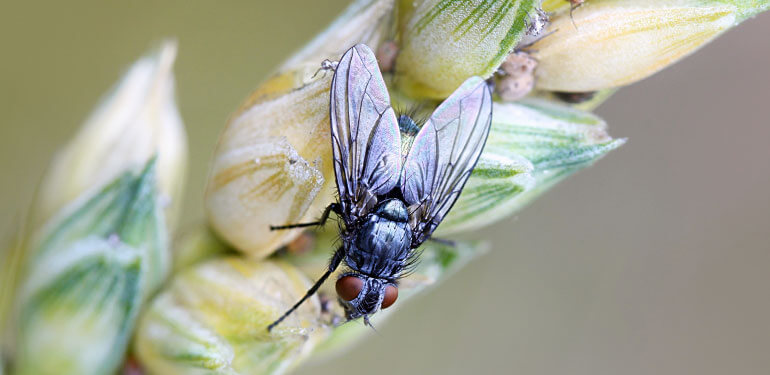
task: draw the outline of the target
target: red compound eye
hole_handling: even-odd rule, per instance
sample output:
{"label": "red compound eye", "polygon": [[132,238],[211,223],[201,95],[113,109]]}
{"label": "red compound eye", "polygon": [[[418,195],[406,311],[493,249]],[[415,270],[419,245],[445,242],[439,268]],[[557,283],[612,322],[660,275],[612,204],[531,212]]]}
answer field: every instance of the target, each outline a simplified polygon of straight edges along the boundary
{"label": "red compound eye", "polygon": [[385,290],[385,294],[381,307],[383,309],[387,308],[393,304],[396,300],[398,296],[398,290],[395,286],[389,285],[387,285]]}
{"label": "red compound eye", "polygon": [[350,301],[356,298],[361,291],[363,287],[363,280],[357,277],[348,275],[350,276],[345,276],[337,280],[335,288],[340,298],[346,301]]}

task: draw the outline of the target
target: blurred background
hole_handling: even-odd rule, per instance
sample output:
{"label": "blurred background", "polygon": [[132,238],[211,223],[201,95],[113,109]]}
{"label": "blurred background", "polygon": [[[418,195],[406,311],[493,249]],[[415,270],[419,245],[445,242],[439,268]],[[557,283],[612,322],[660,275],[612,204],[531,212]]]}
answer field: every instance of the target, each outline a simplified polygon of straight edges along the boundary
{"label": "blurred background", "polygon": [[[628,137],[630,142],[594,165],[561,184],[516,216],[471,236],[493,240],[493,250],[458,273],[439,288],[410,303],[356,349],[330,362],[304,365],[299,374],[482,373],[559,374],[765,374],[770,372],[770,153],[770,43],[770,14],[764,14],[737,27],[684,61],[644,81],[621,90],[597,110],[614,137]],[[273,69],[331,21],[349,1],[284,0],[275,2],[257,1],[3,2],[0,6],[0,172],[0,234],[10,235],[30,201],[36,185],[56,149],[72,136],[104,93],[117,81],[126,67],[165,37],[176,37],[180,44],[176,67],[179,106],[189,135],[191,156],[184,217],[188,225],[202,220],[202,196],[210,155],[227,117]]]}

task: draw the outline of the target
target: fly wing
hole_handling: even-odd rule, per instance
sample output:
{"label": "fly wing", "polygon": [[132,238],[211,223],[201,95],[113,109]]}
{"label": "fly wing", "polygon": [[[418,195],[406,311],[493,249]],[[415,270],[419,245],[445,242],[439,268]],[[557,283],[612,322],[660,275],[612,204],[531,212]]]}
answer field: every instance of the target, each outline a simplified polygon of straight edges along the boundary
{"label": "fly wing", "polygon": [[330,99],[330,109],[331,131],[335,174],[344,220],[349,223],[363,217],[377,202],[376,196],[387,193],[397,185],[401,168],[400,134],[396,117],[391,105],[387,88],[381,74],[374,54],[366,45],[358,44],[347,51],[340,60],[333,77]]}
{"label": "fly wing", "polygon": [[401,178],[401,187],[404,198],[409,203],[410,221],[414,235],[413,247],[427,240],[454,204],[478,160],[488,136],[492,115],[492,102],[490,92],[485,82],[480,77],[472,77],[465,81],[452,95],[439,105],[417,135],[405,160]]}

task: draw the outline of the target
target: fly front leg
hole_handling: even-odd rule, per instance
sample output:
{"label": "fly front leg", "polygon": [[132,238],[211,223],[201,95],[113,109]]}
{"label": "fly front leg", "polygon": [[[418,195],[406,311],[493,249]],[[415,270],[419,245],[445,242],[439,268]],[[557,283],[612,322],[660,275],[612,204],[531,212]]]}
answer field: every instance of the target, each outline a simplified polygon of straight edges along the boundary
{"label": "fly front leg", "polygon": [[305,301],[315,293],[325,281],[338,267],[345,257],[345,252],[344,247],[341,246],[336,250],[331,259],[327,271],[319,279],[306,293],[302,298],[279,318],[267,327],[269,333],[273,328],[279,324],[288,316],[293,312]]}
{"label": "fly front leg", "polygon": [[456,247],[456,242],[452,240],[441,238],[433,237],[429,237],[428,240],[440,244],[447,246],[454,247]]}
{"label": "fly front leg", "polygon": [[341,216],[341,207],[339,203],[333,203],[326,207],[326,208],[318,221],[306,223],[302,223],[290,224],[278,226],[270,226],[270,230],[281,230],[297,228],[315,226],[323,226],[329,218],[331,211]]}

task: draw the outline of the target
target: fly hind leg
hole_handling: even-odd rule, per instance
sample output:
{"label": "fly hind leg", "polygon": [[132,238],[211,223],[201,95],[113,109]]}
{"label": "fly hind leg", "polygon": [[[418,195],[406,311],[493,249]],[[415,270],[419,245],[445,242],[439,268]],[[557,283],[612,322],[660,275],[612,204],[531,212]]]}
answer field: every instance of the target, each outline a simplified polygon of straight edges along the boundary
{"label": "fly hind leg", "polygon": [[329,218],[331,211],[339,215],[341,214],[341,206],[337,203],[333,203],[326,207],[326,208],[318,221],[306,223],[300,223],[290,224],[278,226],[270,226],[270,230],[281,230],[314,226],[323,226]]}

